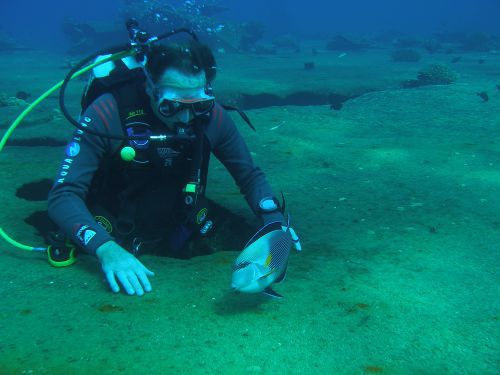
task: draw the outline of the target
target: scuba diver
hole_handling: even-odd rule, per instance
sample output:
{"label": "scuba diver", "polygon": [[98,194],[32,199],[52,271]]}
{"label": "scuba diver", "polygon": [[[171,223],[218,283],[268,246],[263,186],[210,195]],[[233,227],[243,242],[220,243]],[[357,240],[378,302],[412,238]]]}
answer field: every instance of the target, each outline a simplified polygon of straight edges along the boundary
{"label": "scuba diver", "polygon": [[[156,43],[146,51],[141,63],[130,57],[100,65],[93,70],[92,79],[82,100],[82,111],[77,129],[67,146],[48,201],[49,217],[59,226],[59,232],[53,236],[54,242],[75,244],[77,248],[97,257],[112,292],[119,292],[121,286],[128,295],[141,295],[152,290],[149,278],[155,274],[140,262],[136,256],[145,253],[184,258],[205,252],[200,240],[215,227],[205,195],[210,154],[214,154],[230,173],[253,212],[264,224],[274,222],[285,223],[281,205],[275,196],[263,172],[253,161],[247,146],[227,112],[215,99],[211,87],[216,75],[215,59],[210,49],[196,40],[182,42]],[[51,261],[65,263],[68,255],[63,246],[55,247]]]}

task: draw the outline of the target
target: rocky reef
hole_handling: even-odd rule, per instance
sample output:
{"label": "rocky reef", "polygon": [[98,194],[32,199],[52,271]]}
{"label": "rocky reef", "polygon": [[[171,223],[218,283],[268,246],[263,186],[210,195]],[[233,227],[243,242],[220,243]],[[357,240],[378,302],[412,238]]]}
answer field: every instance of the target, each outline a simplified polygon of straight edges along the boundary
{"label": "rocky reef", "polygon": [[446,65],[442,64],[431,64],[421,69],[417,74],[417,79],[413,79],[402,82],[402,88],[411,88],[423,86],[428,85],[445,85],[454,83],[458,78],[458,74]]}

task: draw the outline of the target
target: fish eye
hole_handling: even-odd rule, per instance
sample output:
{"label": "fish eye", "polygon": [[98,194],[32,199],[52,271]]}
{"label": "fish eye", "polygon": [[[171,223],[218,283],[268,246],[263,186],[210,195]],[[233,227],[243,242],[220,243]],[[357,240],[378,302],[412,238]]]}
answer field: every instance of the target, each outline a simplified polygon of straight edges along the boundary
{"label": "fish eye", "polygon": [[246,261],[239,263],[233,266],[233,271],[241,270],[242,269],[246,267],[251,264],[250,262]]}

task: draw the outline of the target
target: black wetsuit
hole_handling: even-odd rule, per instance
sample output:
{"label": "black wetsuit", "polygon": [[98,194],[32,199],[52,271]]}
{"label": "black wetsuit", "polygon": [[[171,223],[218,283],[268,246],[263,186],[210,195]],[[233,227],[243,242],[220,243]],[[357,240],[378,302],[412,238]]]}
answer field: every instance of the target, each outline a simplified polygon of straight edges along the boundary
{"label": "black wetsuit", "polygon": [[[49,194],[48,207],[49,215],[69,239],[90,254],[95,254],[96,249],[105,242],[118,239],[95,220],[93,206],[103,208],[114,217],[120,216],[127,207],[133,207],[134,221],[143,225],[137,230],[149,233],[160,231],[170,221],[175,220],[176,203],[183,198],[181,191],[186,181],[186,172],[189,168],[191,147],[165,145],[160,142],[133,143],[96,136],[77,130],[66,148],[64,157],[54,185]],[[274,196],[264,174],[254,163],[246,145],[232,120],[221,106],[216,104],[203,128],[206,156],[203,161],[204,169],[208,170],[208,156],[212,153],[220,160],[233,177],[253,212],[265,222],[283,220],[281,212],[262,213],[258,203],[264,198]],[[138,111],[128,111],[125,115],[112,94],[104,94],[92,103],[81,116],[80,124],[97,131],[117,135],[150,131],[154,134],[169,134],[166,126],[153,115],[146,95],[141,93],[142,103],[137,105]],[[121,159],[120,150],[129,143],[136,151],[135,161],[126,162]],[[127,189],[133,193],[124,194]]]}

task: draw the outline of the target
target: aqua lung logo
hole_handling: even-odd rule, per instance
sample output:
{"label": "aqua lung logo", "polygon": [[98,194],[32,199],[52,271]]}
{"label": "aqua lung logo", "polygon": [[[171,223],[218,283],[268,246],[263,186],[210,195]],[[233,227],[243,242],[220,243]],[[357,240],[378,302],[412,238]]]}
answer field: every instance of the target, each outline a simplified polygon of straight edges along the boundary
{"label": "aqua lung logo", "polygon": [[[71,142],[66,146],[65,152],[68,158],[64,159],[57,181],[58,184],[64,183],[65,179],[69,172],[69,170],[73,162],[73,158],[77,156],[80,152],[80,148],[81,136],[84,132],[82,130],[78,129],[75,134]],[[85,128],[92,120],[92,119],[88,117],[84,117],[83,122],[80,123],[81,126]]]}
{"label": "aqua lung logo", "polygon": [[72,142],[68,144],[66,148],[66,155],[69,157],[74,157],[78,155],[80,151],[80,146],[79,144],[75,142]]}
{"label": "aqua lung logo", "polygon": [[81,245],[87,246],[88,244],[96,234],[96,232],[87,225],[82,225],[78,230],[76,234],[77,239],[83,244]]}
{"label": "aqua lung logo", "polygon": [[60,171],[59,176],[60,178],[56,181],[59,183],[63,183],[65,178],[67,175],[71,165],[73,161],[74,160],[70,158],[68,159],[64,159],[63,164],[61,167],[61,171]]}

